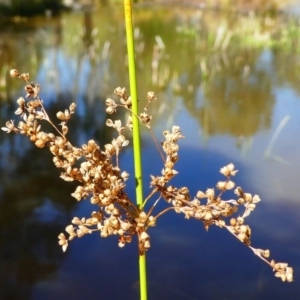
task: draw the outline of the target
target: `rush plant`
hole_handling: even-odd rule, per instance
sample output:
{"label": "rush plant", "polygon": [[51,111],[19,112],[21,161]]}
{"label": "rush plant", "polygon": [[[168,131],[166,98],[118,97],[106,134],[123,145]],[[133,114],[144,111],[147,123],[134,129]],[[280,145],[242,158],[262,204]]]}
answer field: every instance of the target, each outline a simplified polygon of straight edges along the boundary
{"label": "rush plant", "polygon": [[[74,217],[65,229],[66,233],[60,233],[58,237],[60,245],[65,252],[71,240],[99,231],[101,237],[118,236],[118,246],[122,248],[136,236],[138,241],[140,280],[140,300],[147,300],[146,260],[144,255],[151,245],[149,229],[157,225],[158,220],[167,212],[172,211],[182,215],[187,219],[193,218],[203,223],[206,230],[215,225],[228,231],[273,269],[276,277],[288,282],[293,281],[293,269],[286,263],[276,262],[270,258],[270,250],[255,248],[251,245],[251,228],[246,223],[246,219],[261,201],[259,196],[245,192],[241,187],[236,187],[232,179],[237,173],[232,162],[220,169],[220,173],[224,175],[224,180],[217,182],[216,188],[209,188],[205,191],[198,191],[195,196],[190,195],[188,187],[182,186],[172,186],[171,179],[178,174],[175,167],[179,159],[178,153],[180,148],[178,141],[184,138],[178,125],[162,132],[163,139],[162,143],[158,143],[151,126],[152,117],[147,110],[153,101],[157,100],[154,92],[148,92],[147,97],[148,102],[145,108],[139,113],[137,102],[134,45],[131,13],[131,0],[124,0],[130,86],[131,96],[127,95],[125,88],[118,87],[114,91],[116,99],[106,99],[106,113],[112,115],[121,109],[130,113],[125,125],[119,120],[106,119],[106,125],[116,131],[116,135],[110,143],[100,146],[94,140],[90,140],[85,144],[77,146],[72,144],[68,138],[68,122],[76,111],[76,103],[71,103],[69,107],[56,113],[57,120],[51,120],[40,96],[40,84],[30,82],[28,73],[20,73],[15,69],[10,71],[11,76],[22,80],[25,84],[26,96],[17,100],[18,107],[15,113],[22,118],[17,125],[12,121],[7,121],[2,130],[6,132],[25,135],[39,148],[47,147],[53,155],[53,161],[56,167],[62,170],[60,177],[66,181],[74,181],[79,184],[71,195],[78,201],[89,200],[94,207],[94,211],[88,216],[84,218]],[[158,152],[158,158],[161,162],[162,170],[151,176],[150,181],[151,192],[144,198],[143,193],[139,124],[146,126],[151,133]],[[128,146],[129,141],[126,137],[126,131],[132,131],[135,161],[136,203],[128,195],[126,191],[126,182],[129,178],[129,173],[119,167],[119,158],[124,147]],[[235,197],[226,200],[225,195],[228,190],[234,190]],[[45,133],[43,125],[45,122],[50,124],[53,130]],[[159,204],[164,200],[169,207],[161,209]]]}

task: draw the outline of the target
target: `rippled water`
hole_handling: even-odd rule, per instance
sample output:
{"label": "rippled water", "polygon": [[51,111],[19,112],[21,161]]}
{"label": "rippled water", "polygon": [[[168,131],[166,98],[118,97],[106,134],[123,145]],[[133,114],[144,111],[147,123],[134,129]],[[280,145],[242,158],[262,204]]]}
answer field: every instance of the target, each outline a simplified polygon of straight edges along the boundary
{"label": "rippled water", "polygon": [[[293,40],[293,47],[264,47],[233,37],[224,46],[226,31],[221,37],[222,25],[237,22],[237,17],[210,11],[148,8],[135,10],[138,86],[141,105],[145,104],[147,90],[154,90],[159,98],[152,107],[154,129],[159,141],[163,130],[170,129],[173,124],[179,125],[186,138],[180,142],[180,160],[177,168],[179,174],[172,184],[187,185],[193,195],[200,189],[212,187],[222,178],[218,171],[225,164],[233,162],[239,171],[236,182],[249,192],[260,195],[263,200],[248,220],[253,230],[252,242],[254,247],[270,249],[275,261],[286,261],[296,269],[294,283],[284,284],[273,276],[272,270],[224,230],[213,228],[206,232],[201,223],[170,213],[165,215],[151,231],[151,248],[147,255],[149,287],[149,299],[297,299],[300,291],[298,277],[300,267],[298,234],[300,211],[299,187],[300,147],[299,55],[296,36]],[[54,169],[51,158],[47,151],[36,149],[22,136],[14,136],[1,133],[0,138],[0,177],[0,281],[1,299],[85,299],[89,298],[112,299],[138,299],[137,248],[135,242],[119,250],[116,238],[100,239],[97,233],[72,241],[67,252],[63,254],[57,243],[57,237],[74,216],[88,216],[94,209],[87,201],[78,203],[70,195],[76,186],[59,180],[59,172]],[[1,124],[14,117],[15,101],[23,92],[22,84],[8,77],[8,69],[16,68],[23,72],[30,72],[32,80],[40,84],[42,97],[51,115],[65,108],[73,101],[77,103],[78,110],[70,130],[70,138],[74,144],[80,144],[92,138],[103,145],[113,137],[113,132],[105,128],[105,98],[111,97],[115,86],[128,86],[125,37],[122,8],[106,8],[96,12],[66,14],[56,19],[36,19],[6,26],[0,33],[0,80]],[[143,157],[146,187],[149,174],[160,174],[162,166],[149,133],[143,129]],[[132,173],[132,155],[130,148],[122,154],[122,168]],[[128,191],[131,196],[133,183],[128,184]],[[237,32],[233,23],[232,32]],[[218,33],[222,43],[217,41]]]}

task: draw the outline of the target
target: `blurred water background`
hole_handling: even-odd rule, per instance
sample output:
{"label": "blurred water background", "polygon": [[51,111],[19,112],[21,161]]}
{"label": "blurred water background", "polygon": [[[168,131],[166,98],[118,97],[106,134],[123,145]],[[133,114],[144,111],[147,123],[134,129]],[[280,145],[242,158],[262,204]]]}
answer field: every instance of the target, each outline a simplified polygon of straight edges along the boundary
{"label": "blurred water background", "polygon": [[[151,231],[151,248],[147,255],[149,288],[149,299],[263,299],[296,299],[300,293],[299,273],[300,269],[300,221],[299,179],[300,175],[300,24],[296,5],[276,14],[211,8],[200,6],[136,5],[134,16],[138,82],[138,90],[141,106],[145,104],[147,91],[155,91],[158,98],[149,111],[153,113],[153,124],[158,140],[162,140],[162,131],[175,124],[180,126],[185,137],[180,143],[180,160],[177,168],[179,174],[172,184],[187,185],[193,196],[198,191],[214,186],[222,177],[218,170],[228,163],[233,162],[239,171],[235,182],[249,192],[260,195],[263,200],[248,220],[253,230],[252,244],[257,248],[269,248],[275,261],[286,261],[295,268],[294,283],[284,284],[273,276],[272,270],[224,230],[213,228],[207,233],[200,222],[184,220],[182,215],[166,214]],[[65,254],[57,244],[57,237],[74,216],[89,216],[94,209],[87,200],[79,203],[70,195],[76,186],[61,180],[48,151],[37,149],[22,136],[7,135],[3,131],[0,138],[0,299],[138,299],[137,246],[135,241],[123,249],[118,249],[116,238],[101,239],[97,233],[73,241]],[[51,116],[75,102],[78,108],[70,129],[69,137],[77,146],[93,138],[102,146],[113,138],[114,132],[106,127],[105,98],[113,96],[113,90],[119,86],[128,86],[123,8],[117,5],[108,5],[97,8],[66,12],[59,15],[30,18],[17,18],[0,23],[0,118],[2,127],[8,119],[19,118],[13,114],[17,107],[15,100],[24,93],[22,83],[9,77],[9,69],[16,68],[21,72],[29,72],[32,80],[41,85],[41,95]],[[162,165],[147,129],[142,129],[143,155],[146,189],[149,175],[161,173]],[[121,167],[132,174],[132,155],[129,147],[122,155]],[[131,182],[127,192],[134,197]]]}

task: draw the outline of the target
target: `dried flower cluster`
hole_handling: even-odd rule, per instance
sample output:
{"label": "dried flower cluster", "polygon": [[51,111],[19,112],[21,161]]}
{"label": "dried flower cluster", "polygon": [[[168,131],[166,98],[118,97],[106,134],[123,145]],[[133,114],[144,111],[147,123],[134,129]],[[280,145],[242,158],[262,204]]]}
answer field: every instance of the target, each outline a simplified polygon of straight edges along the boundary
{"label": "dried flower cluster", "polygon": [[[118,158],[123,148],[127,146],[129,142],[123,134],[126,129],[132,130],[132,116],[128,117],[127,124],[123,126],[120,120],[107,119],[106,125],[116,130],[118,135],[108,144],[101,148],[92,139],[78,148],[72,145],[67,139],[68,127],[68,122],[76,110],[76,106],[73,102],[68,109],[58,112],[56,116],[60,122],[58,128],[49,118],[39,95],[40,85],[29,82],[29,74],[21,74],[16,70],[11,70],[11,76],[20,78],[25,82],[26,98],[33,99],[27,102],[22,96],[17,100],[18,108],[15,113],[21,116],[21,120],[16,127],[13,121],[8,121],[2,129],[8,133],[12,132],[26,135],[38,148],[48,147],[53,155],[53,161],[56,167],[63,169],[60,177],[66,181],[75,181],[79,183],[72,196],[78,201],[88,198],[95,208],[90,217],[81,219],[74,217],[70,225],[66,227],[67,237],[63,232],[57,237],[64,252],[67,248],[69,242],[76,237],[81,237],[94,231],[99,231],[102,238],[112,235],[118,236],[118,247],[123,247],[132,240],[133,235],[137,235],[139,243],[139,250],[142,255],[150,246],[150,237],[148,231],[149,227],[155,226],[158,218],[168,211],[173,210],[177,213],[183,213],[186,219],[194,218],[203,222],[207,231],[212,224],[226,229],[244,244],[250,248],[254,253],[273,268],[276,277],[289,282],[293,281],[293,269],[285,263],[277,263],[273,260],[269,261],[270,251],[253,248],[251,244],[251,228],[245,224],[245,220],[256,207],[260,200],[258,195],[252,195],[243,191],[241,187],[235,187],[235,183],[231,179],[237,172],[232,163],[220,169],[220,173],[225,176],[225,180],[217,183],[216,189],[210,188],[205,191],[198,191],[196,196],[192,198],[187,187],[175,187],[169,184],[170,180],[179,173],[174,169],[178,158],[179,145],[178,141],[184,137],[181,133],[180,127],[174,125],[171,131],[163,131],[164,140],[160,147],[154,138],[156,145],[163,162],[163,168],[160,175],[152,175],[150,183],[152,190],[145,200],[143,207],[139,207],[130,200],[125,190],[126,186],[125,182],[129,177],[129,173],[120,170]],[[116,88],[115,93],[120,99],[118,103],[112,99],[106,99],[106,113],[111,114],[116,112],[119,106],[131,112],[131,99],[126,94],[125,88]],[[148,127],[154,137],[151,127],[151,117],[146,108],[137,118]],[[171,205],[153,216],[154,209],[162,198]],[[47,121],[54,127],[55,133],[42,132],[41,121]],[[224,200],[223,196],[225,192],[233,189],[237,199]],[[155,194],[157,198],[149,209],[145,211],[145,204],[151,200]],[[148,92],[148,105],[157,98],[153,92]],[[244,207],[242,216],[237,216],[239,207]]]}

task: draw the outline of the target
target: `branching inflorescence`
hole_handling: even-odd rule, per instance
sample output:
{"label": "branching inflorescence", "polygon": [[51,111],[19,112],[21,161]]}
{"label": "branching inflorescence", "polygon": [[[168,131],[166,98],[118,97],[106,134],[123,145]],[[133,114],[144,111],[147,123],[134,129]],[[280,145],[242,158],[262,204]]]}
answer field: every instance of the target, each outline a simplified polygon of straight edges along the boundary
{"label": "branching inflorescence", "polygon": [[[12,132],[26,135],[38,148],[49,147],[53,157],[53,161],[56,167],[62,169],[61,178],[67,181],[78,181],[78,185],[72,196],[78,201],[88,198],[95,208],[90,217],[82,218],[74,217],[71,224],[66,227],[67,236],[62,232],[58,237],[62,250],[66,251],[69,241],[96,231],[100,232],[101,237],[118,236],[118,247],[123,247],[132,240],[133,235],[137,235],[139,243],[139,250],[141,254],[150,248],[150,237],[148,231],[149,227],[155,226],[158,218],[171,209],[177,213],[183,213],[186,219],[194,218],[203,222],[206,230],[212,225],[227,229],[234,236],[253,251],[252,252],[272,267],[276,277],[289,282],[293,281],[293,269],[286,263],[277,263],[273,260],[269,260],[270,251],[251,247],[251,228],[245,224],[245,220],[255,208],[260,199],[258,195],[252,195],[243,191],[241,187],[235,187],[235,183],[231,179],[237,173],[232,162],[219,171],[225,176],[225,180],[217,183],[216,189],[210,188],[204,192],[200,191],[192,198],[187,187],[175,187],[169,184],[170,180],[178,173],[174,168],[177,161],[179,148],[178,141],[184,137],[181,133],[180,127],[174,125],[171,130],[163,132],[164,139],[160,147],[155,138],[151,126],[151,117],[148,113],[147,106],[156,98],[153,92],[148,93],[148,103],[143,112],[137,117],[150,131],[163,162],[163,168],[160,176],[151,176],[150,186],[152,190],[145,200],[143,207],[139,207],[130,200],[125,190],[129,175],[126,171],[122,171],[119,166],[119,156],[123,148],[127,146],[129,142],[123,134],[126,129],[132,130],[132,116],[128,117],[127,125],[123,126],[120,120],[107,119],[106,125],[116,130],[119,135],[101,149],[93,139],[79,147],[73,146],[67,138],[68,128],[68,122],[76,110],[76,104],[72,103],[67,110],[58,112],[56,116],[61,121],[58,128],[50,119],[39,95],[40,85],[29,82],[29,74],[21,74],[15,69],[10,72],[11,76],[22,79],[25,83],[26,98],[33,99],[27,102],[22,96],[16,101],[19,106],[15,113],[21,116],[21,120],[16,127],[13,121],[8,121],[2,129],[8,133]],[[125,88],[117,88],[114,92],[119,98],[119,103],[110,98],[106,100],[106,113],[111,114],[116,112],[118,108],[123,108],[131,112],[131,99],[126,94]],[[154,210],[162,198],[171,206],[154,215]],[[43,132],[41,121],[45,121],[51,124],[54,129],[54,133]],[[225,191],[234,189],[235,199],[223,200]],[[147,212],[144,205],[151,200],[156,196],[154,203]],[[244,207],[242,215],[236,217],[239,207]]]}

